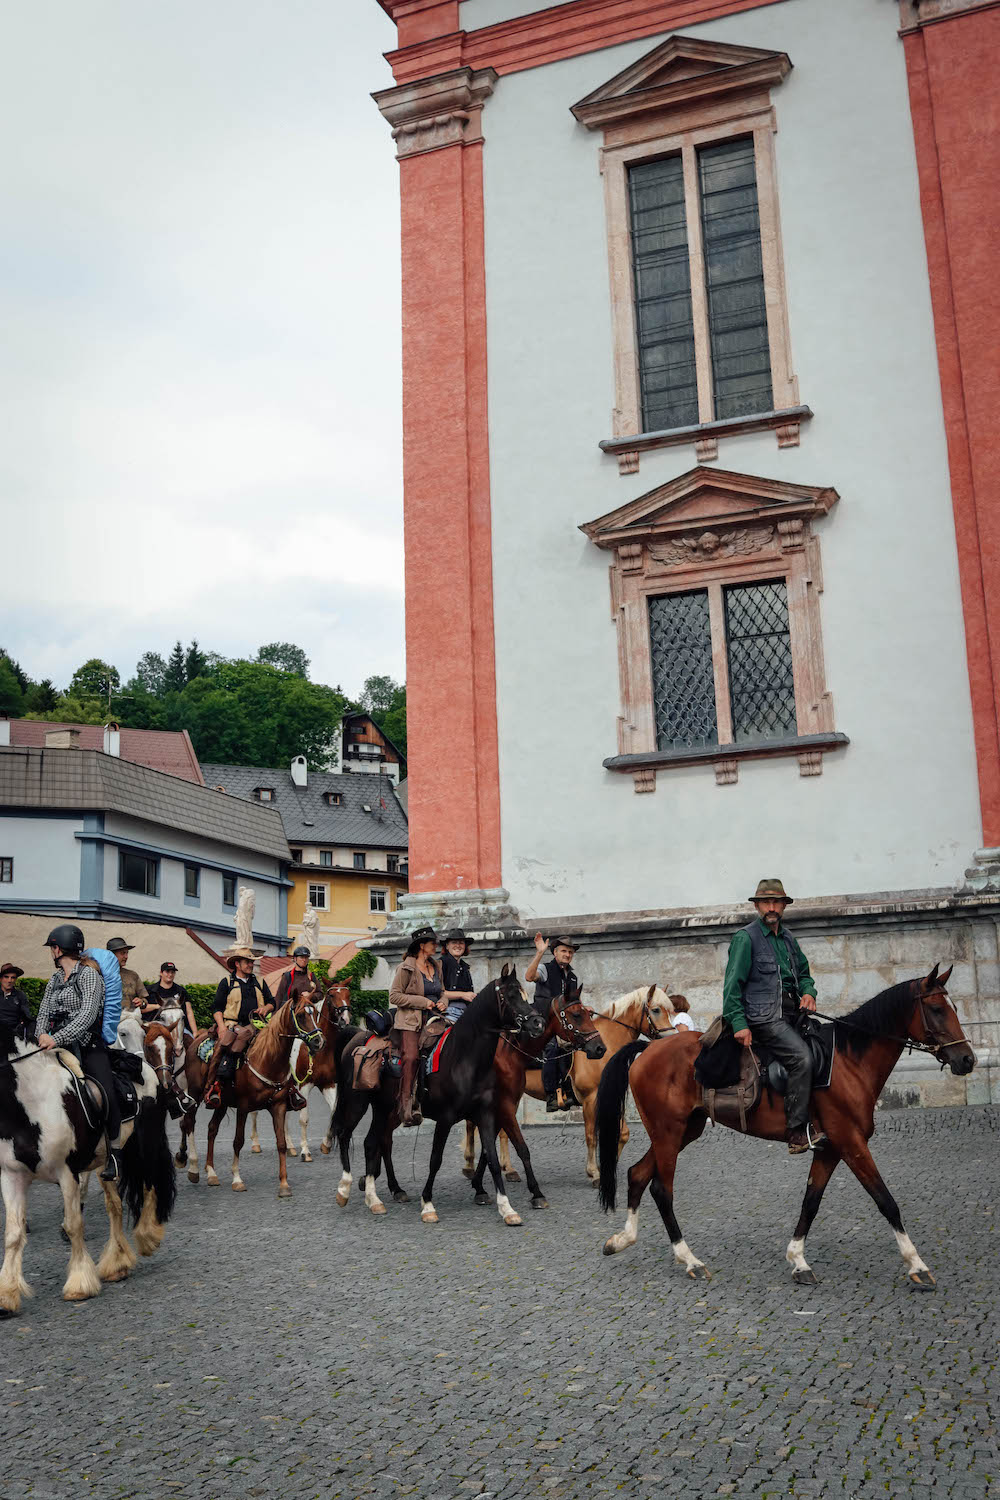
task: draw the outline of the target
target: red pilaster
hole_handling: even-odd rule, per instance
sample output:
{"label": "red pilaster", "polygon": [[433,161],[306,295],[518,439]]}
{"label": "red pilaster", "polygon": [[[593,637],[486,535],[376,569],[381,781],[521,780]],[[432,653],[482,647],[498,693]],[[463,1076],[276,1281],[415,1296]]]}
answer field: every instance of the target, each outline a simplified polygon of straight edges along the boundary
{"label": "red pilaster", "polygon": [[1000,241],[1000,101],[996,86],[996,60],[1000,53],[1000,8],[989,7],[947,14],[910,29],[904,36],[951,477],[978,764],[984,846],[1000,847],[1000,509],[997,502],[1000,477],[1000,363],[1000,278],[997,274],[997,249]]}

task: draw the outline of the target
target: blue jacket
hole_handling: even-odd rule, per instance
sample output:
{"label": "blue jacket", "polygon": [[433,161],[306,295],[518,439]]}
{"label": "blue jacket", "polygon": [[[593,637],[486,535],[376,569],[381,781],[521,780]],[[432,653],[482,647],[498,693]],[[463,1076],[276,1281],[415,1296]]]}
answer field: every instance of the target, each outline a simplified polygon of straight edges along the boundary
{"label": "blue jacket", "polygon": [[105,992],[102,1031],[103,1038],[106,1044],[110,1046],[117,1040],[118,1026],[122,1011],[122,989],[120,965],[115,954],[108,949],[88,948],[84,955],[94,960],[100,968],[104,981]]}

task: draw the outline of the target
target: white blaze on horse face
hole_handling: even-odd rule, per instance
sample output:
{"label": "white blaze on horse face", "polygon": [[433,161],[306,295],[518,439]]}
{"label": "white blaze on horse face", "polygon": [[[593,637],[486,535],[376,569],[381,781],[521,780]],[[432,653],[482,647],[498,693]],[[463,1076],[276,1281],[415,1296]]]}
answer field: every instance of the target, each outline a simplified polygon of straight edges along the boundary
{"label": "white blaze on horse face", "polygon": [[912,1274],[919,1271],[925,1271],[929,1269],[920,1257],[908,1235],[904,1232],[894,1230],[893,1232],[908,1274]]}

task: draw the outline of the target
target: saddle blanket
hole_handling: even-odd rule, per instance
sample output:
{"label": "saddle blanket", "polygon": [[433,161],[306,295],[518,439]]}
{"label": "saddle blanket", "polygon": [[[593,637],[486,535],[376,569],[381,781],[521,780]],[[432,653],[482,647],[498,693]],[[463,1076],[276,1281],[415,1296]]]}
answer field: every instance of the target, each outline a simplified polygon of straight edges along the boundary
{"label": "saddle blanket", "polygon": [[431,1051],[425,1059],[425,1074],[429,1077],[438,1071],[443,1047],[450,1034],[452,1027],[448,1027],[442,1034]]}
{"label": "saddle blanket", "polygon": [[210,1061],[215,1049],[215,1040],[211,1037],[206,1037],[198,1046],[197,1051],[197,1055],[202,1062],[207,1064]]}

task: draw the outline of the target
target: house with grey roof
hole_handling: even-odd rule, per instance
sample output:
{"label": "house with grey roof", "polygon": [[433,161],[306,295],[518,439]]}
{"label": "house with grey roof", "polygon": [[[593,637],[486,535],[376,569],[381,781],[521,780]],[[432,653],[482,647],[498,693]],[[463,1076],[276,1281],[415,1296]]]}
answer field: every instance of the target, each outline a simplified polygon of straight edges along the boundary
{"label": "house with grey roof", "polygon": [[408,828],[406,816],[388,776],[314,771],[300,755],[286,768],[255,768],[203,763],[205,783],[249,804],[278,810],[291,851],[290,875],[294,886],[288,901],[288,928],[290,941],[302,933],[302,914],[308,902],[319,915],[321,948],[337,948],[349,939],[366,938],[382,928],[408,886]]}
{"label": "house with grey roof", "polygon": [[53,730],[45,746],[0,746],[0,913],[30,913],[81,921],[139,922],[184,928],[216,953],[233,942],[240,887],[249,886],[255,894],[254,940],[267,953],[285,952],[291,854],[276,807],[223,795],[209,786],[123,759],[113,751],[82,749],[70,730]]}

